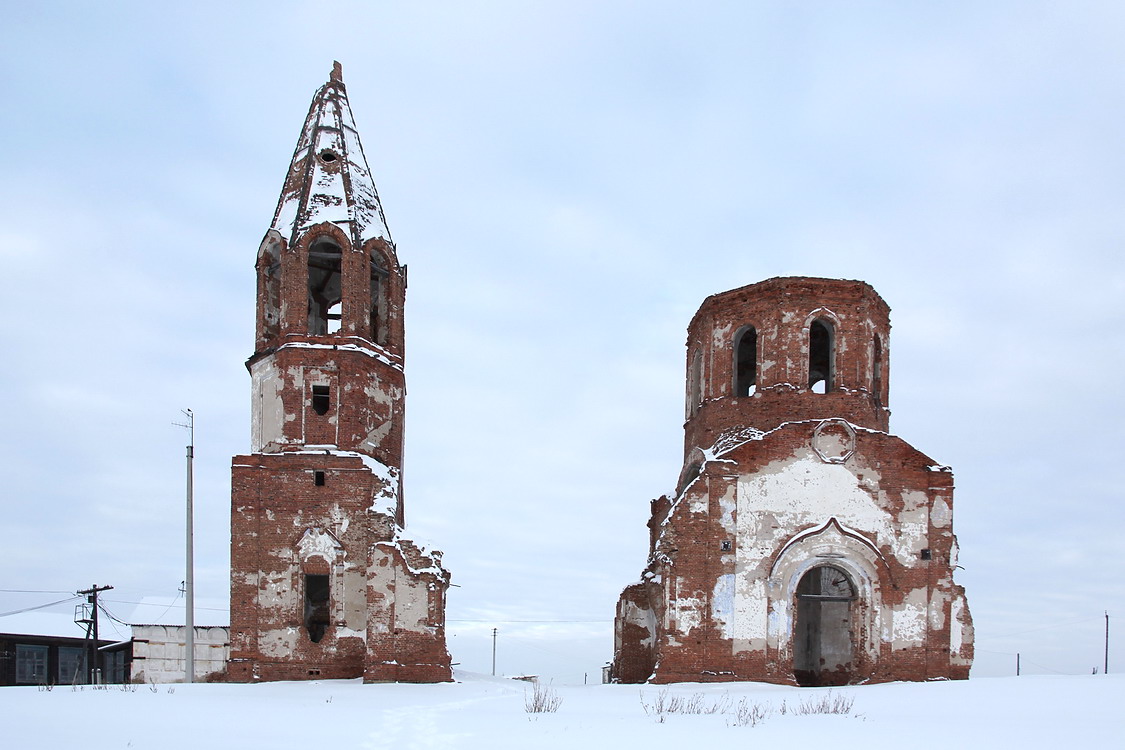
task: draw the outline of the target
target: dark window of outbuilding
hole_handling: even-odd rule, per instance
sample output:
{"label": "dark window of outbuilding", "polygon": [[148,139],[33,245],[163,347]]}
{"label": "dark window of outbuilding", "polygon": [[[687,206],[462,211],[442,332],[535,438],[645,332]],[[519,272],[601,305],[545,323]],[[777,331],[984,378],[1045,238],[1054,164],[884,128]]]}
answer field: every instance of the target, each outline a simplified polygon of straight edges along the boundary
{"label": "dark window of outbuilding", "polygon": [[60,646],[58,650],[57,679],[57,684],[63,685],[72,684],[85,684],[87,673],[86,663],[87,649],[80,647],[74,647]]}
{"label": "dark window of outbuilding", "polygon": [[47,669],[48,647],[44,645],[38,645],[16,644],[16,682],[24,684],[45,684],[47,680]]}
{"label": "dark window of outbuilding", "polygon": [[314,482],[315,486],[325,486],[325,472],[321,471],[314,471]]}

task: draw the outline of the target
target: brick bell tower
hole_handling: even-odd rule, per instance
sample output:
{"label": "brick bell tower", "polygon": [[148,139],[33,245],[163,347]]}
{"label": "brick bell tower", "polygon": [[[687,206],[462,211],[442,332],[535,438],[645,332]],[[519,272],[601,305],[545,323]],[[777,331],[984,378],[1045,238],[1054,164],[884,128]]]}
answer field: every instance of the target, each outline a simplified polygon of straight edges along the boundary
{"label": "brick bell tower", "polygon": [[649,559],[640,581],[627,587],[620,597],[615,624],[614,679],[623,682],[662,682],[751,680],[812,686],[967,677],[973,655],[973,628],[963,588],[953,582],[958,545],[952,529],[953,474],[888,430],[889,308],[872,287],[861,281],[796,277],[776,278],[707,297],[688,327],[684,460],[674,492],[651,502]]}
{"label": "brick bell tower", "polygon": [[364,677],[365,681],[449,681],[452,673],[445,641],[445,596],[450,579],[438,552],[427,552],[404,536],[402,473],[405,396],[403,316],[407,268],[399,263],[350,110],[339,63],[335,63],[329,81],[315,94],[298,141],[273,220],[257,253],[257,304],[255,350],[246,364],[252,379],[251,453],[232,460],[231,653],[228,675],[234,681]]}

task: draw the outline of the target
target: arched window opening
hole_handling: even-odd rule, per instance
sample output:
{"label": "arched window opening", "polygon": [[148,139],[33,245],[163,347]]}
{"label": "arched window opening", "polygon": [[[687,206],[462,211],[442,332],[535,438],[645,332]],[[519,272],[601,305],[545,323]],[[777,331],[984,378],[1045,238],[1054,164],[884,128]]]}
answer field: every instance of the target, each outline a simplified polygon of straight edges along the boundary
{"label": "arched window opening", "polygon": [[330,593],[329,576],[320,574],[305,574],[304,623],[311,641],[317,643],[322,639],[330,622],[330,613],[329,609]]}
{"label": "arched window opening", "polygon": [[265,339],[272,338],[280,334],[281,281],[280,254],[279,243],[271,241],[259,259],[259,268],[261,288],[263,292],[262,305],[262,313],[263,335]]}
{"label": "arched window opening", "polygon": [[882,404],[883,382],[883,351],[881,342],[878,336],[874,337],[873,347],[872,392],[877,404]]}
{"label": "arched window opening", "polygon": [[841,569],[830,565],[821,565],[810,570],[801,578],[796,591],[797,600],[793,647],[794,659],[794,677],[800,686],[848,685],[853,673],[853,648],[852,603],[856,598],[855,588],[849,576]]}
{"label": "arched window opening", "polygon": [[826,393],[834,389],[835,352],[834,331],[831,323],[823,319],[816,319],[811,325],[809,331],[809,375],[808,388],[817,393]]}
{"label": "arched window opening", "polygon": [[702,368],[702,362],[701,355],[697,352],[692,358],[689,373],[688,382],[687,405],[687,418],[691,418],[695,416],[698,411],[702,396],[701,388]]}
{"label": "arched window opening", "polygon": [[310,246],[308,264],[308,332],[312,335],[324,335],[338,330],[340,326],[341,280],[341,269],[342,255],[339,246],[327,239],[319,239]]}
{"label": "arched window opening", "polygon": [[382,292],[382,277],[383,273],[372,259],[370,278],[370,337],[373,342],[385,346],[385,336],[382,330],[385,315],[383,311],[384,303]]}
{"label": "arched window opening", "polygon": [[757,333],[755,327],[747,327],[738,335],[735,346],[735,387],[734,396],[739,397],[746,397],[753,394],[756,389]]}

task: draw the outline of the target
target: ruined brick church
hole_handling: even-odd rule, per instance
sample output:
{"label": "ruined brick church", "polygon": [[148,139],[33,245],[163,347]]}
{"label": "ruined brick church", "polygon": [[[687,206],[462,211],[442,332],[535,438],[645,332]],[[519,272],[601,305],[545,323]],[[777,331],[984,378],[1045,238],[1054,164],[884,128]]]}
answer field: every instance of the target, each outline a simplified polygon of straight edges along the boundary
{"label": "ruined brick church", "polygon": [[405,396],[403,316],[407,268],[400,264],[358,136],[337,62],[329,80],[313,97],[274,216],[257,254],[257,312],[255,348],[247,363],[252,382],[251,451],[232,460],[231,645],[228,679],[236,681],[363,677],[365,681],[450,681],[451,667],[445,640],[445,598],[450,578],[438,552],[428,552],[405,536],[402,477]]}
{"label": "ruined brick church", "polygon": [[675,493],[651,502],[649,559],[640,581],[624,589],[616,609],[613,677],[620,682],[753,680],[802,686],[967,677],[973,655],[972,623],[962,587],[953,582],[958,546],[952,529],[953,473],[888,431],[889,307],[866,282],[811,278],[776,278],[708,297],[690,323],[687,340],[687,399],[684,460]]}

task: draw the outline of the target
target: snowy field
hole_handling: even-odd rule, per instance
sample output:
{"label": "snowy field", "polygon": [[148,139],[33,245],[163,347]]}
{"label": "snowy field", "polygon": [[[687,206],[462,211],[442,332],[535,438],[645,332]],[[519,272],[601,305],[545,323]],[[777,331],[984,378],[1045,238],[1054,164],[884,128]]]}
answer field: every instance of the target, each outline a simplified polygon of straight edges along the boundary
{"label": "snowy field", "polygon": [[[456,683],[435,685],[364,685],[357,681],[231,685],[116,686],[105,689],[58,687],[48,692],[34,688],[0,688],[5,747],[202,749],[231,748],[522,748],[681,747],[701,740],[714,746],[779,747],[818,742],[837,749],[921,747],[992,748],[1120,747],[1125,723],[1125,676],[983,678],[963,682],[903,683],[835,689],[802,689],[756,684],[649,686],[558,686],[548,692],[562,701],[555,713],[527,713],[533,687],[523,682],[459,672]],[[823,703],[846,712],[836,714],[800,713]],[[682,706],[691,704],[716,713],[686,713]]]}

